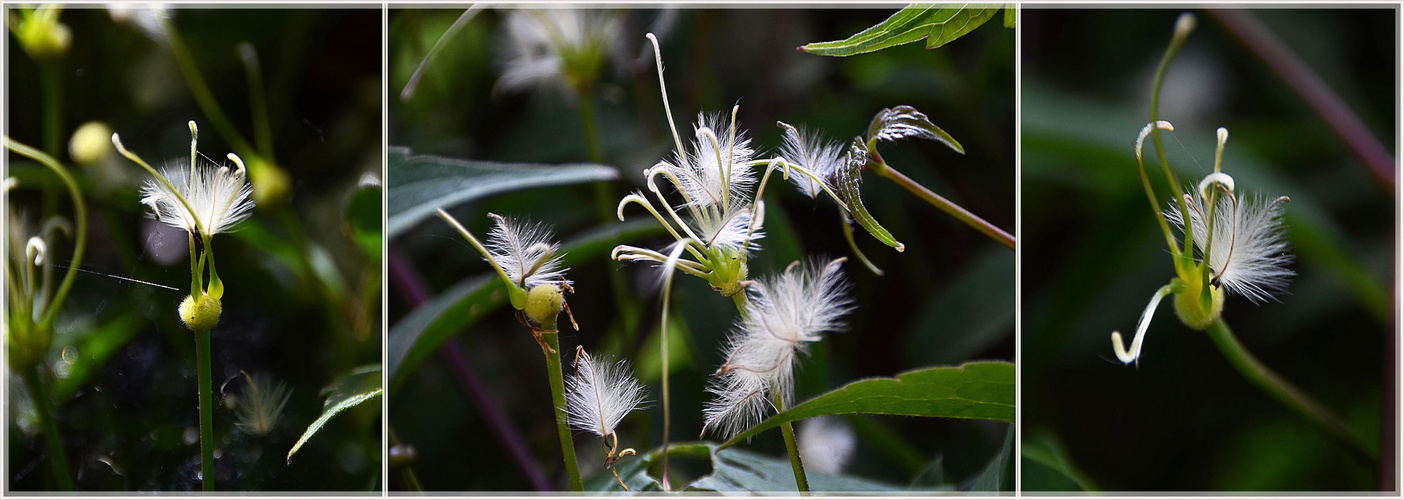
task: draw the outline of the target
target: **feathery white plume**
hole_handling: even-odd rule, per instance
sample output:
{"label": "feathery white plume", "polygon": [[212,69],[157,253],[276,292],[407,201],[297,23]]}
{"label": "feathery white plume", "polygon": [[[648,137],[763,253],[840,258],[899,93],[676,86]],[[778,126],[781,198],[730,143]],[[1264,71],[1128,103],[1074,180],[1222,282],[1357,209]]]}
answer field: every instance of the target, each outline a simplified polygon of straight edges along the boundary
{"label": "feathery white plume", "polygon": [[243,431],[260,436],[266,436],[276,425],[290,396],[290,390],[281,382],[275,386],[268,376],[261,374],[250,377],[244,373],[248,385],[235,407],[236,426]]}
{"label": "feathery white plume", "polygon": [[[153,217],[165,224],[207,237],[229,231],[239,222],[250,216],[255,204],[251,198],[252,188],[248,182],[245,169],[236,156],[231,155],[237,167],[232,170],[227,166],[218,165],[202,155],[197,155],[194,170],[184,161],[177,161],[163,168],[162,175],[170,184],[154,179],[147,180],[141,190],[141,202],[153,210]],[[183,198],[190,204],[188,208],[179,200]]]}
{"label": "feathery white plume", "polygon": [[570,91],[569,85],[565,85],[572,61],[582,64],[588,64],[582,58],[594,59],[593,64],[604,65],[614,49],[623,46],[618,41],[621,24],[619,17],[610,10],[551,8],[547,9],[517,9],[508,13],[503,21],[502,73],[497,83],[502,90],[521,91],[535,86]]}
{"label": "feathery white plume", "polygon": [[707,390],[716,396],[704,405],[705,428],[714,429],[729,438],[760,421],[775,394],[788,406],[793,398],[794,362],[807,351],[807,344],[821,340],[824,332],[839,331],[843,326],[840,319],[854,308],[847,292],[849,286],[842,276],[841,265],[846,259],[841,258],[826,264],[814,261],[804,265],[793,264],[780,276],[751,285],[746,316],[730,334],[725,350],[728,359],[710,381]]}
{"label": "feathery white plume", "polygon": [[604,355],[597,360],[579,348],[575,364],[576,373],[565,381],[567,423],[578,430],[587,431],[605,437],[612,435],[619,422],[631,411],[645,407],[646,393],[642,384],[634,377],[627,361]]}
{"label": "feathery white plume", "polygon": [[[1220,193],[1214,213],[1213,235],[1208,234],[1208,199],[1197,189],[1194,194],[1184,196],[1188,207],[1195,246],[1201,255],[1207,243],[1210,249],[1207,258],[1211,273],[1218,284],[1235,294],[1243,296],[1255,303],[1262,303],[1286,288],[1288,279],[1295,273],[1284,267],[1292,261],[1292,255],[1287,252],[1287,241],[1281,218],[1282,204],[1289,200],[1286,196],[1270,200],[1252,196],[1238,196],[1231,193]],[[1177,204],[1172,204],[1165,212],[1165,217],[1183,231],[1185,224]],[[1232,179],[1228,178],[1224,185],[1232,187]],[[1220,173],[1215,175],[1225,178],[1229,176]]]}
{"label": "feathery white plume", "polygon": [[[844,158],[842,144],[824,139],[819,133],[787,126],[780,155],[789,163],[800,166],[826,182],[837,172]],[[823,189],[819,182],[809,176],[791,173],[789,179],[801,193],[813,198],[817,197]]]}
{"label": "feathery white plume", "polygon": [[489,213],[496,223],[489,233],[486,247],[492,260],[500,266],[511,281],[528,290],[538,284],[547,283],[563,283],[569,285],[570,281],[564,278],[565,269],[561,267],[560,256],[555,254],[559,246],[551,240],[552,236],[548,228],[538,223],[529,223]]}

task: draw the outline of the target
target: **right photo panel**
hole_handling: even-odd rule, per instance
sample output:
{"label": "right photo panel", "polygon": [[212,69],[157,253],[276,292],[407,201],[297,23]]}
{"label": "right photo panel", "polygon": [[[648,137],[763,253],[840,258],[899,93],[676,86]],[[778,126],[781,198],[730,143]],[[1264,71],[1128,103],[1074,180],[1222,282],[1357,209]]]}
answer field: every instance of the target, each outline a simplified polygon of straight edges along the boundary
{"label": "right photo panel", "polygon": [[1186,492],[1395,491],[1398,366],[1391,277],[1394,272],[1398,9],[1049,9],[1032,6],[1021,11],[1021,472],[1021,491]]}

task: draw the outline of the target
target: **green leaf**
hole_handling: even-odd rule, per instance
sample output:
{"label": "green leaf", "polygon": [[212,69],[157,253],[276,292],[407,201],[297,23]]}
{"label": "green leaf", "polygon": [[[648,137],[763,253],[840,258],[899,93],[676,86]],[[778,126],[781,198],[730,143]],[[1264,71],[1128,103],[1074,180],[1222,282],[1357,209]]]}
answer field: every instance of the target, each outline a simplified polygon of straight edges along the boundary
{"label": "green leaf", "polygon": [[1001,5],[937,7],[931,4],[913,4],[897,12],[886,20],[844,40],[812,43],[802,46],[799,50],[818,55],[843,57],[866,53],[927,39],[926,49],[940,47],[968,33],[992,18],[999,9]]}
{"label": "green leaf", "polygon": [[351,235],[372,262],[379,262],[382,256],[383,238],[383,205],[382,200],[383,188],[377,179],[374,183],[366,182],[352,195],[347,207],[347,221]]}
{"label": "green leaf", "polygon": [[[729,495],[761,493],[792,495],[797,491],[792,470],[787,457],[772,457],[738,449],[721,449],[716,443],[677,443],[668,447],[672,458],[687,457],[702,458],[709,461],[712,473],[698,479],[684,487],[685,491],[714,491]],[[648,475],[648,470],[655,460],[661,457],[661,452],[655,452],[627,458],[615,465],[619,476],[629,487],[629,494],[637,494],[644,491],[658,491],[662,490],[660,480]],[[837,492],[874,492],[899,490],[895,485],[849,476],[841,476],[809,471],[807,475],[812,491]],[[585,480],[584,489],[589,492],[623,492],[610,470],[601,470]]]}
{"label": "green leaf", "polygon": [[370,400],[382,394],[382,365],[376,364],[356,368],[339,377],[320,392],[327,397],[322,415],[312,423],[288,453],[287,460],[289,464],[293,456],[303,445],[333,417],[342,411]]}
{"label": "green leaf", "polygon": [[[1098,491],[1099,489],[1095,482],[1078,468],[1071,460],[1067,451],[1055,434],[1047,431],[1040,431],[1025,436],[1024,441],[1021,445],[1021,457],[1025,459],[1024,470],[1029,471],[1031,462],[1047,467],[1075,485],[1083,491]],[[1023,487],[1028,488],[1027,475]]]}
{"label": "green leaf", "polygon": [[619,175],[613,167],[593,164],[575,164],[553,165],[487,162],[457,159],[431,155],[411,155],[409,148],[392,146],[387,151],[388,192],[387,213],[387,229],[389,237],[393,238],[422,220],[432,215],[436,208],[445,208],[490,195],[537,187],[614,180]]}
{"label": "green leaf", "polygon": [[860,380],[792,407],[735,436],[721,446],[727,447],[783,423],[825,415],[842,414],[879,414],[924,417],[981,419],[1008,422],[1014,422],[1014,364],[995,360],[991,362],[971,362],[958,367],[930,367],[900,374],[895,378],[877,378]]}
{"label": "green leaf", "polygon": [[903,105],[884,109],[874,115],[868,130],[868,139],[870,143],[880,140],[894,142],[901,139],[914,138],[939,141],[959,153],[964,154],[963,148],[954,138],[931,122],[925,114],[910,106]]}
{"label": "green leaf", "polygon": [[[712,449],[712,473],[693,482],[685,489],[692,490],[716,491],[725,494],[740,494],[767,493],[793,496],[797,491],[794,473],[788,457],[773,457],[738,449],[719,449],[713,444],[708,444]],[[874,492],[899,490],[896,486],[851,476],[832,475],[808,470],[806,474],[811,491],[832,492]]]}
{"label": "green leaf", "polygon": [[961,489],[964,491],[1014,491],[1013,479],[1014,469],[1013,465],[1014,449],[1014,427],[1011,423],[1007,431],[1006,436],[1000,449],[978,476],[974,478]]}
{"label": "green leaf", "polygon": [[1004,4],[1004,17],[1003,22],[1005,28],[1014,28],[1016,25],[1016,8],[1015,4]]}
{"label": "green leaf", "polygon": [[[390,387],[398,387],[420,362],[434,352],[450,336],[472,325],[485,315],[506,304],[506,295],[502,289],[503,285],[496,273],[489,272],[482,275],[466,279],[413,310],[392,327],[389,338],[387,354]],[[608,255],[616,244],[663,233],[665,229],[654,220],[639,220],[598,227],[565,242],[559,252],[563,265],[567,267]]]}
{"label": "green leaf", "polygon": [[872,235],[883,243],[895,248],[900,252],[904,250],[905,246],[897,240],[871,216],[862,202],[860,191],[861,180],[860,169],[868,162],[869,154],[867,147],[860,138],[855,138],[850,148],[844,164],[834,173],[834,185],[840,197],[849,208],[849,215]]}
{"label": "green leaf", "polygon": [[583,481],[583,490],[589,492],[615,492],[623,494],[638,494],[645,491],[662,491],[662,486],[658,479],[648,475],[648,468],[653,464],[652,455],[640,455],[630,456],[614,465],[619,477],[629,488],[627,493],[622,489],[612,473],[607,469],[603,469]]}

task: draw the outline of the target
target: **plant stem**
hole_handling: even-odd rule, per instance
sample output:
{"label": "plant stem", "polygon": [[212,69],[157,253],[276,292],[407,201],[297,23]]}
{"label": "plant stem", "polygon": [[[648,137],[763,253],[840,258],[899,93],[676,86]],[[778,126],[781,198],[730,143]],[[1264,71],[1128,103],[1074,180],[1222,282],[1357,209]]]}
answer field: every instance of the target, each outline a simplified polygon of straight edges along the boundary
{"label": "plant stem", "polygon": [[[796,437],[791,422],[785,422],[780,426],[783,434],[785,444],[788,451],[798,490],[802,493],[809,493],[809,486],[800,455],[798,450]],[[772,399],[777,409],[777,413],[782,413],[787,409],[783,399],[783,395],[776,393]]]}
{"label": "plant stem", "polygon": [[39,323],[47,327],[52,326],[61,305],[69,291],[80,267],[85,252],[87,236],[87,219],[86,208],[77,183],[67,170],[53,157],[24,144],[5,137],[5,146],[16,153],[38,161],[56,174],[65,185],[68,190],[73,204],[76,227],[74,250],[69,267],[57,291],[49,302]]}
{"label": "plant stem", "polygon": [[1322,428],[1354,457],[1372,465],[1377,459],[1377,451],[1370,449],[1370,443],[1358,437],[1327,409],[1264,365],[1244,348],[1221,318],[1205,331],[1232,365],[1251,382],[1278,401]]}
{"label": "plant stem", "polygon": [[211,335],[209,330],[195,333],[197,362],[197,377],[199,388],[199,412],[201,437],[200,441],[201,457],[201,479],[203,491],[214,491],[214,464],[213,451],[214,443],[212,423],[212,411],[213,405],[211,373]]}
{"label": "plant stem", "polygon": [[1208,13],[1223,25],[1236,38],[1306,102],[1365,165],[1380,184],[1392,192],[1395,186],[1395,162],[1388,151],[1363,122],[1317,73],[1298,56],[1274,33],[1248,11],[1225,9],[1207,9]]}
{"label": "plant stem", "polygon": [[53,404],[50,386],[46,381],[47,371],[43,363],[38,363],[32,369],[24,373],[23,378],[34,402],[43,430],[51,474],[61,490],[74,492],[75,488],[69,468],[58,425],[52,413]]}
{"label": "plant stem", "polygon": [[[1150,115],[1150,122],[1154,125],[1159,119],[1159,102],[1161,91],[1169,67],[1195,25],[1193,14],[1183,13],[1177,20],[1174,35],[1156,71],[1153,84]],[[1168,161],[1164,151],[1159,127],[1152,126],[1152,136],[1158,157],[1165,172],[1167,182],[1170,186],[1181,214],[1188,214],[1180,184]],[[1192,255],[1193,243],[1193,231],[1184,231],[1184,247],[1183,254]],[[1157,217],[1163,217],[1157,207],[1156,211]]]}
{"label": "plant stem", "polygon": [[560,351],[558,334],[554,332],[555,325],[542,324],[542,328],[550,332],[541,334],[549,348],[555,351],[546,355],[547,366],[556,423],[571,491],[583,492],[583,484],[581,479],[570,429],[567,422],[566,405],[562,370],[559,352]]}
{"label": "plant stem", "polygon": [[59,157],[62,144],[62,93],[59,63],[58,59],[47,59],[39,61],[43,104],[43,131],[44,151],[54,157]]}
{"label": "plant stem", "polygon": [[1008,233],[921,185],[883,162],[877,168],[871,169],[874,173],[895,183],[932,205],[980,232],[991,239],[1013,250],[1016,243],[1015,238]]}
{"label": "plant stem", "polygon": [[[168,43],[191,92],[198,105],[219,133],[236,153],[246,158],[261,158],[257,151],[238,131],[219,105],[199,71],[192,56],[174,26],[168,20],[165,24]],[[262,168],[263,162],[248,162],[249,167]]]}
{"label": "plant stem", "polygon": [[388,455],[389,459],[389,467],[398,475],[402,488],[407,491],[424,491],[412,468],[412,454],[406,454],[400,453],[402,442],[393,427],[387,426],[389,441]]}

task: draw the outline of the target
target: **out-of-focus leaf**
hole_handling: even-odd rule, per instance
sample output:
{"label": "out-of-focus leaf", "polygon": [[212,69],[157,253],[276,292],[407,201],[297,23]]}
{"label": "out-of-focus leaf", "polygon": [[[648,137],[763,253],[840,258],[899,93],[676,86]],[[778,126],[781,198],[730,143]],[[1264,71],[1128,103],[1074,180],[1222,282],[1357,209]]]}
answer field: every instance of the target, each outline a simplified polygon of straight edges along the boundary
{"label": "out-of-focus leaf", "polygon": [[[391,328],[387,353],[390,387],[398,387],[417,364],[433,352],[451,335],[461,331],[507,302],[500,280],[494,272],[462,281],[412,311]],[[663,232],[664,228],[651,219],[633,221],[599,227],[565,242],[558,253],[566,267],[608,255],[617,242],[631,241]]]}
{"label": "out-of-focus leaf", "polygon": [[[1099,491],[1097,485],[1071,461],[1061,441],[1052,432],[1040,431],[1025,436],[1024,441],[1021,446],[1021,455],[1024,459],[1037,463],[1058,473],[1083,491]],[[1024,471],[1029,469],[1028,462],[1025,462]],[[1029,488],[1026,481],[1023,486]]]}
{"label": "out-of-focus leaf", "polygon": [[1014,446],[1014,428],[1011,423],[1007,431],[1006,437],[1000,449],[996,455],[986,466],[982,472],[962,487],[962,491],[1013,491],[1014,474],[1013,459],[1015,455]]}
{"label": "out-of-focus leaf", "polygon": [[905,246],[897,240],[871,216],[862,202],[860,191],[861,180],[860,169],[868,162],[869,152],[861,138],[855,137],[844,163],[835,174],[834,181],[839,195],[848,207],[851,217],[881,242],[895,248],[900,252],[904,250]]}
{"label": "out-of-focus leaf", "polygon": [[333,417],[342,411],[373,399],[382,394],[382,365],[376,364],[356,368],[339,377],[320,392],[327,397],[322,415],[312,423],[288,453],[286,460],[290,463],[293,456],[303,445]]}
{"label": "out-of-focus leaf", "polygon": [[943,457],[938,456],[929,463],[919,472],[915,475],[909,485],[909,489],[916,490],[939,490],[944,489],[944,470]]}
{"label": "out-of-focus leaf", "polygon": [[52,389],[54,401],[66,401],[75,394],[79,387],[83,387],[95,372],[101,368],[114,354],[123,349],[145,324],[133,314],[129,312],[116,317],[84,336],[74,345],[62,347],[58,361],[54,363],[55,381]]}
{"label": "out-of-focus leaf", "polygon": [[764,421],[732,438],[721,446],[727,447],[783,423],[824,415],[843,414],[880,414],[925,417],[981,419],[1014,422],[1014,365],[1007,362],[969,362],[958,367],[930,367],[900,374],[895,378],[877,378],[860,380],[797,405]]}
{"label": "out-of-focus leaf", "polygon": [[902,139],[915,138],[938,141],[964,155],[963,147],[954,138],[931,122],[925,114],[910,106],[902,105],[884,109],[874,115],[867,132],[869,141],[880,140],[892,142]]}
{"label": "out-of-focus leaf", "polygon": [[615,465],[615,471],[619,477],[628,487],[627,493],[622,489],[611,471],[604,469],[586,478],[583,483],[583,490],[596,494],[604,492],[613,492],[626,495],[650,491],[663,491],[659,480],[648,475],[647,470],[653,463],[652,456],[648,454],[629,456]]}
{"label": "out-of-focus leaf", "polygon": [[924,305],[909,326],[908,331],[920,333],[906,337],[904,350],[906,359],[914,366],[949,364],[976,357],[979,353],[1013,334],[1015,301],[1014,278],[1015,263],[1013,254],[1002,248],[992,248],[972,257],[944,289],[940,289],[923,300]]}
{"label": "out-of-focus leaf", "polygon": [[1014,28],[1016,25],[1016,8],[1015,4],[1004,4],[1004,18],[1003,20],[1005,28]]}
{"label": "out-of-focus leaf", "polygon": [[[787,457],[772,457],[738,449],[721,449],[710,442],[707,446],[711,449],[712,473],[693,482],[685,489],[715,491],[727,495],[776,494],[793,495],[798,491],[792,467]],[[897,486],[850,476],[832,475],[808,470],[806,475],[811,491],[834,492],[876,492],[897,490]]]}
{"label": "out-of-focus leaf", "polygon": [[[777,494],[793,495],[798,491],[788,457],[772,457],[737,449],[722,449],[715,443],[675,443],[668,449],[672,458],[685,457],[703,458],[709,461],[713,472],[683,487],[683,491],[713,491],[726,495]],[[850,476],[841,476],[809,471],[807,475],[811,490],[817,492],[883,492],[901,490],[894,485]],[[625,458],[615,466],[619,476],[629,487],[629,494],[661,490],[661,482],[648,474],[648,469],[660,455],[658,451]],[[584,490],[590,492],[623,492],[610,470],[601,470],[584,481]]]}
{"label": "out-of-focus leaf", "polygon": [[845,416],[863,442],[901,467],[909,474],[917,474],[927,465],[926,460],[921,451],[906,437],[899,433],[889,425],[876,417],[855,414]]}
{"label": "out-of-focus leaf", "polygon": [[352,236],[372,262],[379,262],[382,257],[383,227],[383,205],[382,201],[383,189],[379,181],[372,183],[366,182],[352,195],[347,208],[347,220],[349,229]]}
{"label": "out-of-focus leaf", "polygon": [[390,147],[387,153],[388,191],[387,214],[387,229],[389,237],[393,238],[433,213],[435,209],[449,207],[485,196],[529,188],[612,180],[619,175],[613,167],[591,164],[544,165],[538,164],[500,163],[456,159],[432,155],[412,155],[407,147]]}
{"label": "out-of-focus leaf", "polygon": [[[932,4],[913,4],[897,12],[886,20],[844,40],[812,43],[802,46],[799,50],[818,55],[843,57],[866,53],[921,40],[927,39],[926,49],[932,49],[942,46],[970,32],[992,18],[1001,7],[1000,5],[940,7]],[[1005,26],[1012,26],[1008,14],[1006,14]]]}

